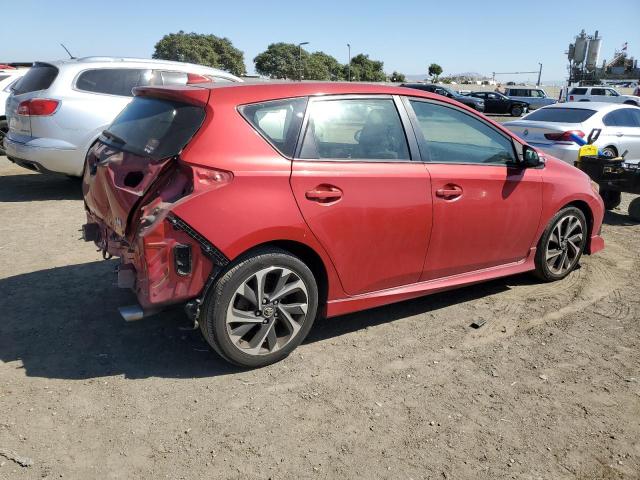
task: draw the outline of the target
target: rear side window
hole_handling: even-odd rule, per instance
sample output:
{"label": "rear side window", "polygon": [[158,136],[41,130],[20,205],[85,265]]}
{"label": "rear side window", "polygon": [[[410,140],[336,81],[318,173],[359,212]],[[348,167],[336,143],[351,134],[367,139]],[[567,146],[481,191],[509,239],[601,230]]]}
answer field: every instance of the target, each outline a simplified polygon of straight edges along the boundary
{"label": "rear side window", "polygon": [[18,95],[35,91],[44,90],[48,89],[56,78],[58,73],[58,69],[52,65],[41,63],[35,63],[27,73],[15,85],[13,89],[14,94]]}
{"label": "rear side window", "polygon": [[594,110],[585,109],[563,108],[548,108],[536,110],[525,117],[525,120],[563,123],[582,123],[588,119],[596,113]]}
{"label": "rear side window", "polygon": [[101,141],[115,148],[151,158],[153,160],[161,160],[179,154],[203,123],[205,116],[204,108],[173,101],[144,97],[136,97],[116,118],[100,138]]}
{"label": "rear side window", "polygon": [[571,95],[585,95],[587,92],[587,88],[574,88],[568,93]]}
{"label": "rear side window", "polygon": [[593,96],[594,95],[605,95],[605,89],[599,88],[593,88],[591,92]]}
{"label": "rear side window", "polygon": [[388,160],[410,160],[406,136],[398,112],[392,99],[364,99],[329,100],[315,101],[310,104],[309,118],[300,158],[307,159],[371,160],[383,161]]}
{"label": "rear side window", "polygon": [[284,156],[289,158],[293,157],[298,136],[302,123],[307,102],[307,98],[296,98],[292,99],[279,100],[240,106],[239,111],[244,118],[276,149]]}
{"label": "rear side window", "polygon": [[603,118],[603,122],[606,126],[629,127],[639,127],[640,125],[637,121],[637,119],[632,109],[625,109],[627,108],[613,111],[607,114]]}
{"label": "rear side window", "polygon": [[150,71],[142,69],[95,69],[85,71],[81,73],[76,82],[76,88],[83,91],[122,96],[133,96],[132,89],[137,86],[146,85],[149,83]]}

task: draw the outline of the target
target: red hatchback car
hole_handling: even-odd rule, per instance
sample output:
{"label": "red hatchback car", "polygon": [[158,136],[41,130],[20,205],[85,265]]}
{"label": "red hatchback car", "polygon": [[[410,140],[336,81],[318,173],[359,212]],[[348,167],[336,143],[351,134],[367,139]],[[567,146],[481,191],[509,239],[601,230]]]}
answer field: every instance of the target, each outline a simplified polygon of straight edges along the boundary
{"label": "red hatchback car", "polygon": [[317,315],[335,316],[533,269],[544,282],[562,279],[576,267],[583,252],[595,253],[605,246],[600,234],[604,208],[596,187],[584,173],[554,158],[545,157],[501,126],[453,100],[416,90],[375,85],[339,83],[291,83],[234,86],[142,87],[87,155],[83,186],[88,222],[83,228],[84,240],[96,242],[106,255],[120,256],[118,286],[135,289],[140,304],[120,309],[125,319],[134,320],[173,304],[183,303],[211,346],[228,361],[253,368],[283,359],[306,337]]}

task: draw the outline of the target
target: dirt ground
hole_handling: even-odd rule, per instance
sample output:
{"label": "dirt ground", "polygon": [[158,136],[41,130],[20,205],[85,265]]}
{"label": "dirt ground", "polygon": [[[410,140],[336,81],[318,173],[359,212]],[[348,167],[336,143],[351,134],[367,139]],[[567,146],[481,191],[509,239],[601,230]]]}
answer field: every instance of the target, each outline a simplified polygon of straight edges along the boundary
{"label": "dirt ground", "polygon": [[[623,209],[607,214],[604,227],[606,251],[583,260],[581,268],[562,282],[542,285],[523,275],[317,323],[308,340],[285,361],[261,370],[245,371],[229,366],[210,351],[198,331],[190,331],[181,311],[167,312],[137,323],[124,324],[115,308],[133,302],[133,295],[113,286],[115,261],[103,261],[92,246],[81,241],[78,230],[84,219],[79,183],[62,177],[45,177],[16,167],[1,157],[0,161],[0,479],[252,478],[517,479],[640,479],[640,294],[640,225],[630,221]],[[469,324],[481,318],[488,322],[476,331]]]}

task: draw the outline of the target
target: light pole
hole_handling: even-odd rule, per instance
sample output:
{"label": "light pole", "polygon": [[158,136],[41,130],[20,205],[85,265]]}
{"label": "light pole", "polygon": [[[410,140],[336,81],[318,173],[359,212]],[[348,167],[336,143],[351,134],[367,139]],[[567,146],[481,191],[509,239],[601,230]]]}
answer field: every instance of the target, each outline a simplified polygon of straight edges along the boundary
{"label": "light pole", "polygon": [[299,50],[299,81],[303,80],[302,79],[303,68],[302,63],[302,46],[307,44],[308,46],[309,42],[302,42],[298,44]]}
{"label": "light pole", "polygon": [[350,67],[351,59],[351,46],[348,42],[347,46],[348,48],[348,80],[350,83],[351,79],[351,65]]}
{"label": "light pole", "polygon": [[541,77],[542,67],[542,63],[539,63],[538,80],[536,86],[540,87]]}

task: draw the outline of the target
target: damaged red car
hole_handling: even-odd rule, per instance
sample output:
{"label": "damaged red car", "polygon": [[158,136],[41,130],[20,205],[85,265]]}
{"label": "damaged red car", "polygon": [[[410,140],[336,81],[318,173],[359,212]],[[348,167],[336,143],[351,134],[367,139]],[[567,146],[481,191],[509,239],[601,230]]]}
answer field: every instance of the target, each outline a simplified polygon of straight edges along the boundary
{"label": "damaged red car", "polygon": [[318,315],[335,316],[530,270],[543,281],[561,280],[577,266],[583,252],[595,253],[605,246],[600,234],[604,208],[596,187],[583,172],[537,151],[493,121],[452,100],[416,90],[367,84],[290,83],[234,86],[143,87],[135,90],[135,97],[91,149],[86,160],[83,189],[88,221],[83,227],[84,239],[95,242],[106,256],[119,256],[118,285],[135,291],[139,304],[121,308],[123,318],[135,320],[174,304],[185,304],[188,315],[199,324],[205,338],[224,359],[243,366],[259,367],[282,359],[302,342]]}

